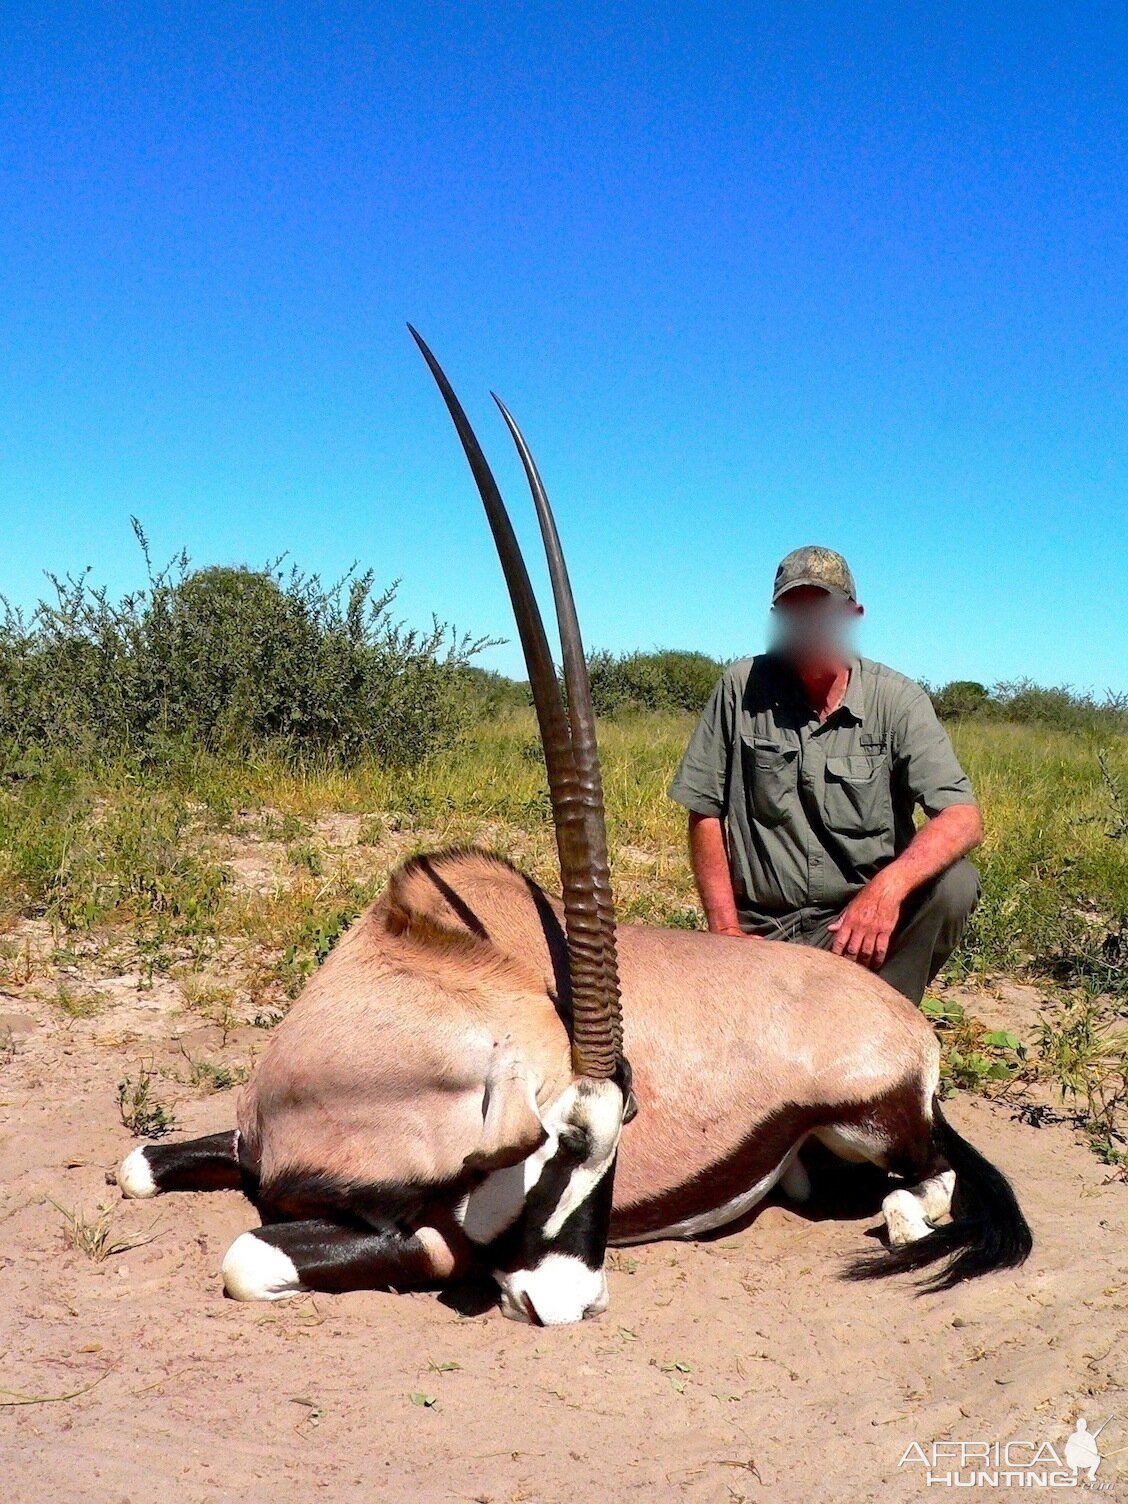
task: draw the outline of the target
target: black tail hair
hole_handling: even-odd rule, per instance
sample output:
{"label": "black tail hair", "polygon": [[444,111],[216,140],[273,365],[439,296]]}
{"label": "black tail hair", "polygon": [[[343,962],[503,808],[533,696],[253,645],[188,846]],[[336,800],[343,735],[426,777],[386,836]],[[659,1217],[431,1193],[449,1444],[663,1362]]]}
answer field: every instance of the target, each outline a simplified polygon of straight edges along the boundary
{"label": "black tail hair", "polygon": [[941,1112],[937,1097],[932,1098],[933,1145],[955,1173],[951,1222],[936,1228],[926,1237],[875,1255],[862,1256],[847,1267],[845,1278],[866,1279],[917,1270],[944,1258],[949,1259],[945,1266],[920,1283],[922,1293],[946,1290],[963,1281],[1000,1269],[1016,1267],[1024,1262],[1033,1248],[1033,1237],[1008,1179],[949,1124]]}

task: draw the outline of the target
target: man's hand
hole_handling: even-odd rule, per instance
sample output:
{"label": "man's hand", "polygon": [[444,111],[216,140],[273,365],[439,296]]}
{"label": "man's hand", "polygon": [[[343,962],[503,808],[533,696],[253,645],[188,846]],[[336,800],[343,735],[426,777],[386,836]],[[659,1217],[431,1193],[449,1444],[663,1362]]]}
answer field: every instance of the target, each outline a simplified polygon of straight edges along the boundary
{"label": "man's hand", "polygon": [[876,876],[850,900],[839,916],[826,927],[835,935],[830,949],[835,954],[845,956],[875,971],[880,969],[886,958],[891,938],[900,916],[904,895],[899,886],[885,878],[884,871]]}
{"label": "man's hand", "polygon": [[958,804],[945,808],[925,822],[903,853],[881,871],[849,902],[838,917],[826,927],[835,935],[831,948],[834,954],[844,955],[878,971],[887,957],[890,940],[907,896],[979,844],[983,836],[982,818],[976,804]]}
{"label": "man's hand", "polygon": [[721,819],[690,812],[688,828],[691,859],[695,878],[710,933],[749,938],[760,938],[747,935],[740,927]]}

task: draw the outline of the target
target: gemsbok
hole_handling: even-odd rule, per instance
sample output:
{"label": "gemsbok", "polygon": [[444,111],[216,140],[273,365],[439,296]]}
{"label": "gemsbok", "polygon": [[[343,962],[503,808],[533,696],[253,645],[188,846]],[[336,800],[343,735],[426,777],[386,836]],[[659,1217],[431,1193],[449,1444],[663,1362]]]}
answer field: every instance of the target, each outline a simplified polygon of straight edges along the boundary
{"label": "gemsbok", "polygon": [[500,858],[475,849],[445,850],[407,860],[332,951],[274,1034],[239,1102],[236,1129],[192,1141],[136,1147],[119,1167],[123,1195],[241,1187],[258,1207],[263,1225],[236,1238],[221,1266],[227,1294],[242,1300],[278,1299],[306,1291],[437,1286],[475,1268],[493,1273],[505,1315],[547,1325],[596,1315],[607,1307],[606,1245],[700,1235],[739,1220],[777,1184],[798,1200],[810,1192],[799,1148],[812,1137],[846,1160],[873,1162],[899,1181],[882,1202],[889,1248],[854,1263],[854,1277],[925,1268],[931,1290],[1025,1260],[1033,1240],[1008,1180],[949,1125],[938,1106],[939,1047],[927,1019],[895,990],[854,961],[798,946],[615,922],[592,702],[571,588],[544,486],[516,421],[495,397],[522,460],[543,534],[561,639],[563,693],[521,554],[497,486],[460,403],[430,350],[411,329],[452,417],[486,510],[513,605],[540,727],[559,856],[562,902]]}

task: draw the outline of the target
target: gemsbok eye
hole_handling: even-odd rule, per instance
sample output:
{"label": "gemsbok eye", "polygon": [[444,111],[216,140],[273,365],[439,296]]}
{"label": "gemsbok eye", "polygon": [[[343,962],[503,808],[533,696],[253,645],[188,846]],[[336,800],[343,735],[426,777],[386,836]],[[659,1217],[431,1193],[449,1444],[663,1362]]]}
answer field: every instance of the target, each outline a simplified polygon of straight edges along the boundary
{"label": "gemsbok eye", "polygon": [[558,1136],[559,1147],[577,1160],[584,1160],[590,1156],[592,1145],[590,1133],[583,1126],[568,1124],[560,1129]]}

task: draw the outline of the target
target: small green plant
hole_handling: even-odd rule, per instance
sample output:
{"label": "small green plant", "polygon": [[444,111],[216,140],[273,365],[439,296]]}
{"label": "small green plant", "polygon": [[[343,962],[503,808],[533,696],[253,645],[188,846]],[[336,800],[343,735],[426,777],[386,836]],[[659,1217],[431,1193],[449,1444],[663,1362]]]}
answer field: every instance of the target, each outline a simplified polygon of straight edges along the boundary
{"label": "small green plant", "polygon": [[280,816],[270,813],[263,816],[259,828],[259,833],[263,840],[291,843],[308,836],[309,828],[290,811]]}
{"label": "small green plant", "polygon": [[380,844],[385,837],[387,830],[386,821],[381,815],[370,814],[361,819],[357,837],[357,844],[372,846]]}
{"label": "small green plant", "polygon": [[287,858],[291,865],[309,872],[313,876],[319,877],[324,875],[324,864],[322,855],[315,845],[308,841],[295,844],[288,847],[286,852]]}
{"label": "small green plant", "polygon": [[322,962],[360,910],[360,902],[344,902],[324,916],[313,915],[307,916],[296,939],[285,948],[277,964],[276,973],[288,996],[295,997],[308,977]]}
{"label": "small green plant", "polygon": [[1108,1163],[1123,1163],[1128,1139],[1128,1030],[1111,1028],[1095,998],[1082,996],[1069,1003],[1055,1018],[1041,1022],[1039,1049],[1045,1072],[1058,1087],[1063,1101],[1069,1099],[1079,1106],[1081,1121],[1094,1147]]}
{"label": "small green plant", "polygon": [[226,1047],[230,1033],[238,1026],[240,1020],[236,996],[233,988],[189,974],[180,981],[187,1007],[221,1030],[221,1046]]}
{"label": "small green plant", "polygon": [[158,933],[151,935],[142,935],[138,937],[136,944],[139,977],[138,984],[140,990],[152,990],[155,977],[167,975],[172,967],[174,958],[167,948],[162,934]]}
{"label": "small green plant", "polygon": [[0,939],[0,981],[15,986],[25,985],[35,973],[36,963],[30,940]]}
{"label": "small green plant", "polygon": [[117,1100],[122,1123],[135,1137],[156,1138],[171,1132],[176,1126],[175,1116],[156,1098],[153,1087],[153,1074],[147,1069],[142,1067],[136,1079],[126,1076],[117,1084]]}
{"label": "small green plant", "polygon": [[63,983],[59,987],[53,1000],[56,1007],[68,1017],[76,1019],[88,1019],[95,1016],[102,1011],[104,1000],[102,995],[93,990],[78,992],[73,991]]}
{"label": "small green plant", "polygon": [[990,1084],[1015,1081],[1026,1071],[1028,1064],[1028,1049],[1017,1036],[1006,1030],[989,1030],[979,1021],[968,1016],[960,1003],[929,996],[922,1002],[922,1012],[935,1022],[941,1039],[941,1091],[946,1096],[959,1089],[983,1090]]}
{"label": "small green plant", "polygon": [[191,1055],[181,1043],[180,1051],[187,1064],[189,1084],[213,1093],[228,1090],[247,1081],[251,1072],[247,1065],[230,1065]]}
{"label": "small green plant", "polygon": [[1124,782],[1111,768],[1108,751],[1102,750],[1097,755],[1101,778],[1110,806],[1110,815],[1104,832],[1112,840],[1128,840],[1128,791],[1125,787]]}

